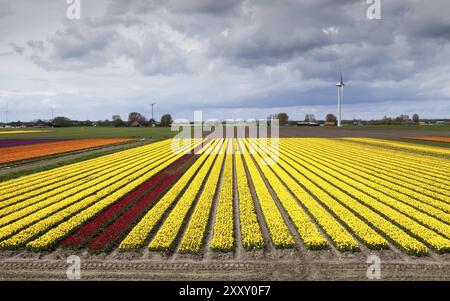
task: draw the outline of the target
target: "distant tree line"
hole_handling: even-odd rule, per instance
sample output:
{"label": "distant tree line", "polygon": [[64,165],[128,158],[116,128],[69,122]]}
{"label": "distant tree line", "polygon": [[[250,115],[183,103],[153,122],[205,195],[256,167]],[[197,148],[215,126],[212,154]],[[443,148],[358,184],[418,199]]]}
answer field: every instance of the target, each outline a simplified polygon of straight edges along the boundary
{"label": "distant tree line", "polygon": [[166,127],[170,126],[173,122],[173,117],[169,114],[164,114],[161,118],[159,122],[155,120],[151,119],[147,120],[143,114],[136,112],[131,112],[128,116],[128,120],[126,121],[123,120],[120,115],[113,115],[111,125],[115,127],[127,127],[125,126],[131,127],[154,126],[159,126]]}
{"label": "distant tree line", "polygon": [[147,120],[143,114],[136,112],[131,112],[128,116],[128,120],[123,120],[120,115],[114,115],[110,121],[109,119],[96,121],[84,120],[86,121],[72,120],[68,117],[60,116],[56,117],[51,120],[40,120],[42,119],[27,122],[15,121],[7,123],[0,123],[0,126],[21,127],[68,127],[89,126],[112,127],[139,127],[154,126],[169,127],[173,122],[172,116],[169,114],[164,114],[161,118],[159,122],[152,119]]}
{"label": "distant tree line", "polygon": [[[120,115],[113,115],[111,119],[93,121],[87,120],[83,121],[73,120],[67,117],[61,116],[56,117],[51,120],[36,120],[28,122],[15,121],[7,123],[0,123],[0,127],[8,126],[13,127],[64,127],[87,126],[112,127],[156,127],[154,126],[169,127],[173,122],[172,114],[166,114],[162,115],[159,121],[148,119],[142,114],[138,112],[130,112],[126,120],[122,119]],[[277,114],[270,114],[267,118],[267,123],[270,127],[272,119],[278,119],[279,126],[292,126],[314,124],[336,125],[338,119],[335,115],[330,113],[326,115],[324,120],[316,120],[315,114],[306,114],[303,120],[291,120],[286,112],[282,112]],[[421,120],[418,114],[410,116],[403,114],[396,117],[391,117],[385,116],[381,119],[365,120],[343,120],[343,124],[366,125],[411,125],[420,124],[422,121],[433,124],[437,120]],[[450,123],[449,119],[443,119],[442,122]]]}
{"label": "distant tree line", "polygon": [[385,116],[381,119],[375,120],[371,120],[365,123],[368,123],[366,124],[379,125],[396,125],[415,124],[419,124],[420,122],[420,118],[418,114],[414,114],[411,118],[408,115],[402,114],[396,117],[391,117]]}
{"label": "distant tree line", "polygon": [[[316,124],[318,123],[328,125],[337,125],[337,118],[334,114],[330,113],[326,115],[324,120],[316,120],[315,115],[313,114],[306,114],[303,120],[295,121],[289,119],[288,113],[280,113],[276,114],[272,114],[268,116],[268,120],[274,119],[278,119],[281,126],[296,125],[302,125],[314,123]],[[357,124],[380,125],[386,125],[419,124],[421,120],[418,114],[414,114],[412,117],[403,114],[396,117],[391,117],[385,116],[381,119],[377,120],[364,121],[360,120],[341,120],[345,124]]]}

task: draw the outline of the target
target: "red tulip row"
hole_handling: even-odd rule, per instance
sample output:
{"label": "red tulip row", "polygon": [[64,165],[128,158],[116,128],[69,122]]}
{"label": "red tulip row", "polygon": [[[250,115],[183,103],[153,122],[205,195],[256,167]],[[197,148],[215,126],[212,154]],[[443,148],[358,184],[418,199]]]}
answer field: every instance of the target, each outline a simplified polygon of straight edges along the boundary
{"label": "red tulip row", "polygon": [[90,239],[95,235],[106,225],[112,220],[122,213],[126,209],[140,198],[145,194],[145,192],[152,188],[163,178],[163,173],[157,175],[137,189],[123,198],[91,221],[83,226],[76,232],[61,242],[61,246],[74,247],[81,247]]}
{"label": "red tulip row", "polygon": [[[76,232],[61,242],[61,245],[65,247],[79,248],[89,243],[88,247],[96,250],[108,248],[110,246],[127,231],[129,227],[133,225],[136,220],[144,214],[153,201],[159,197],[184,171],[187,166],[178,170],[187,160],[194,155],[187,154],[172,164],[162,172],[156,175],[129,194],[125,196],[118,202],[113,205],[83,226]],[[172,173],[175,169],[177,173]]]}
{"label": "red tulip row", "polygon": [[140,219],[149,209],[156,199],[158,199],[167,188],[171,186],[174,181],[181,175],[178,171],[177,173],[168,176],[148,194],[134,205],[133,207],[118,218],[97,237],[88,244],[88,248],[95,251],[105,251],[111,249],[119,239],[131,229],[131,227],[135,225],[136,221]]}

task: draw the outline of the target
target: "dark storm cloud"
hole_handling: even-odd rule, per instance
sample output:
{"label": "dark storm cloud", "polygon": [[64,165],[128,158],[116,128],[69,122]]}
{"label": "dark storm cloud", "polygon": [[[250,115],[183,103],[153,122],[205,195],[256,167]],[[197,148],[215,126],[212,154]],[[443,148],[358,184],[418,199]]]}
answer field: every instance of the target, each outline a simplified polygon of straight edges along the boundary
{"label": "dark storm cloud", "polygon": [[404,16],[403,21],[399,28],[399,32],[410,38],[417,38],[429,40],[432,39],[441,39],[447,42],[450,40],[450,1],[444,0],[436,0],[432,1],[425,1],[417,3],[416,5],[410,8]]}
{"label": "dark storm cloud", "polygon": [[15,43],[11,43],[10,45],[14,52],[15,52],[21,55],[25,52],[26,48],[24,47],[19,46],[16,44]]}
{"label": "dark storm cloud", "polygon": [[175,73],[183,73],[188,72],[185,55],[182,49],[181,49],[173,42],[169,40],[163,40],[159,35],[149,33],[144,37],[142,46],[139,55],[133,57],[136,69],[146,75],[169,75]]}
{"label": "dark storm cloud", "polygon": [[205,0],[189,1],[181,0],[168,0],[167,3],[168,9],[176,13],[194,13],[217,14],[222,14],[230,12],[243,2],[242,0],[221,0],[223,1]]}
{"label": "dark storm cloud", "polygon": [[132,103],[138,106],[155,96],[163,100],[165,110],[211,108],[267,108],[300,105],[335,106],[335,82],[341,69],[348,84],[345,103],[365,105],[369,102],[421,101],[433,99],[450,99],[448,84],[450,71],[450,0],[382,0],[382,20],[370,20],[365,16],[368,5],[365,0],[286,0],[280,1],[258,0],[94,0],[104,4],[99,13],[81,17],[80,21],[72,22],[65,20],[56,28],[49,28],[45,35],[33,37],[26,42],[8,41],[8,50],[22,55],[47,71],[67,71],[78,79],[87,77],[87,71],[101,72],[106,87],[114,86],[128,78],[131,89],[125,88],[106,100],[98,91],[86,93],[86,100],[110,101],[112,97],[120,102],[120,109]]}
{"label": "dark storm cloud", "polygon": [[1,18],[13,15],[13,11],[10,4],[7,0],[0,0],[0,18]]}
{"label": "dark storm cloud", "polygon": [[42,67],[51,70],[72,70],[87,69],[104,66],[118,57],[122,55],[134,56],[138,51],[138,47],[137,43],[126,38],[113,29],[106,27],[91,27],[84,23],[76,23],[68,26],[63,30],[57,31],[45,41],[29,41],[27,44],[32,51],[32,59]]}
{"label": "dark storm cloud", "polygon": [[178,0],[157,0],[153,1],[141,0],[111,0],[107,11],[112,14],[120,15],[132,12],[138,14],[148,13],[156,9],[163,8],[174,13],[187,14],[222,14],[231,12],[239,5],[243,3],[243,0],[224,0],[220,1],[212,0],[198,0],[194,1]]}
{"label": "dark storm cloud", "polygon": [[[117,25],[136,24],[143,26],[163,23],[186,37],[196,39],[206,44],[201,53],[205,60],[224,59],[230,64],[243,68],[284,64],[291,70],[298,70],[304,77],[328,80],[334,75],[332,71],[342,66],[352,76],[362,76],[363,80],[378,78],[389,80],[401,80],[418,71],[414,69],[414,64],[421,64],[433,48],[429,43],[448,43],[450,28],[449,15],[445,13],[450,5],[448,1],[438,1],[426,4],[403,0],[383,2],[383,21],[369,21],[365,16],[366,2],[358,0],[334,1],[299,1],[289,0],[277,2],[270,1],[234,0],[223,1],[207,0],[188,1],[180,0],[158,0],[154,1],[132,0],[114,0],[109,2],[105,16],[101,18],[84,20],[84,26],[69,26],[63,31],[57,31],[46,42],[52,52],[44,54],[41,48],[34,47],[36,62],[52,67],[51,61],[57,60],[58,67],[65,62],[85,68],[103,66],[118,56],[128,55],[139,71],[146,75],[182,73],[189,71],[188,64],[192,57],[200,54],[185,50],[167,36],[167,32],[148,32],[135,42],[118,32]],[[418,39],[427,39],[427,45],[422,45]],[[132,52],[123,50],[132,47]]]}

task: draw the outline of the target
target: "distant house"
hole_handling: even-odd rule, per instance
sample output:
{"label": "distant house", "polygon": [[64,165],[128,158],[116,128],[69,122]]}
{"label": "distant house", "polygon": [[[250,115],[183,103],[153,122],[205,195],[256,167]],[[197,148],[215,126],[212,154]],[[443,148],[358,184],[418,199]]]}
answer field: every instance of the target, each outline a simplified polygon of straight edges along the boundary
{"label": "distant house", "polygon": [[137,121],[134,121],[131,125],[131,127],[142,127],[142,124]]}
{"label": "distant house", "polygon": [[450,122],[442,121],[436,121],[436,123],[434,124],[439,125],[448,125],[449,123]]}
{"label": "distant house", "polygon": [[308,126],[309,124],[309,122],[305,122],[301,121],[299,122],[297,122],[297,126]]}
{"label": "distant house", "polygon": [[153,119],[150,119],[149,121],[149,125],[152,127],[158,127],[162,124],[161,123]]}
{"label": "distant house", "polygon": [[320,123],[316,122],[308,122],[302,121],[304,122],[297,122],[297,126],[320,126]]}

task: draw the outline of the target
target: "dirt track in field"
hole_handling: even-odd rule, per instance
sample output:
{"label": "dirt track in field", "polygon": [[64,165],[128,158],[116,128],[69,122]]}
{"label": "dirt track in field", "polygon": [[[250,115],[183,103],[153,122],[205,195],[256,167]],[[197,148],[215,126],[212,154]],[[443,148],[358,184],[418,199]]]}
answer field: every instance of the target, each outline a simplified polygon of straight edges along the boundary
{"label": "dirt track in field", "polygon": [[390,250],[342,254],[342,258],[337,258],[333,251],[313,251],[301,250],[297,251],[277,250],[279,258],[275,260],[272,256],[276,254],[257,255],[253,258],[247,254],[246,259],[238,260],[217,258],[213,260],[209,260],[186,256],[182,259],[174,261],[172,258],[143,250],[132,253],[113,252],[109,254],[91,255],[84,251],[57,250],[48,254],[38,254],[22,251],[0,252],[0,280],[67,280],[66,272],[70,265],[65,261],[69,255],[78,255],[81,259],[81,280],[239,280],[367,280],[367,271],[370,264],[366,262],[368,254],[378,254],[381,259],[381,280],[450,280],[450,263],[448,255],[439,255],[435,257],[416,258],[411,257],[401,258],[394,252]]}

